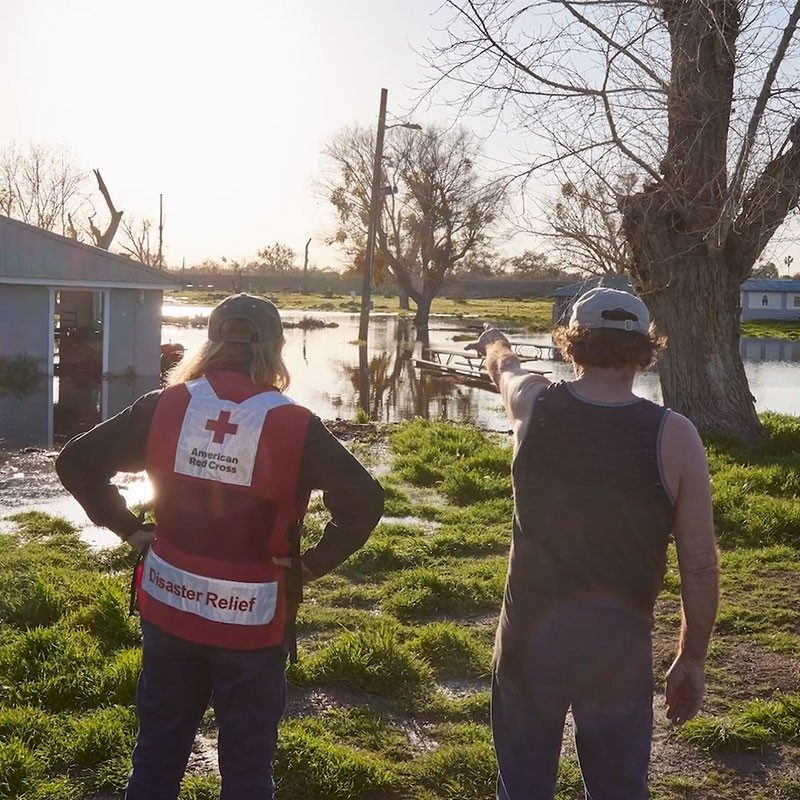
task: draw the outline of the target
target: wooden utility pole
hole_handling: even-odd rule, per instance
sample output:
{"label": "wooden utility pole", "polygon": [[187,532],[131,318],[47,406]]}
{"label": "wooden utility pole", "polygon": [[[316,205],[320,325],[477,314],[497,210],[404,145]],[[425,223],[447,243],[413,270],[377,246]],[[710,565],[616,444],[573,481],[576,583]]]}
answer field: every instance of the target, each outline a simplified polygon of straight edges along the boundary
{"label": "wooden utility pole", "polygon": [[371,288],[374,265],[374,257],[376,232],[381,206],[381,183],[383,148],[386,123],[386,111],[388,90],[381,89],[379,114],[374,158],[367,244],[366,260],[362,283],[362,290],[359,333],[359,342],[366,343],[368,339],[369,317],[371,302]]}
{"label": "wooden utility pole", "polygon": [[159,269],[163,269],[163,193],[160,193],[159,200],[159,217],[158,242],[157,265]]}
{"label": "wooden utility pole", "polygon": [[309,238],[306,243],[305,248],[304,262],[302,284],[302,292],[305,293],[308,291],[307,282],[308,260],[309,258],[309,245],[313,238]]}

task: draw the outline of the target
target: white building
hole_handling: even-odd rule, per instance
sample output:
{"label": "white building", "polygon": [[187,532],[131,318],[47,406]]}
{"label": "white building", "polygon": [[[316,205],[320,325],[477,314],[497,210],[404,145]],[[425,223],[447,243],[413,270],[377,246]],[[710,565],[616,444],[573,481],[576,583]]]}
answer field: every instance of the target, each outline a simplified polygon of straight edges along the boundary
{"label": "white building", "polygon": [[0,385],[0,448],[28,444],[51,445],[120,411],[140,395],[159,386],[162,290],[178,285],[161,271],[133,260],[0,215],[0,354],[7,362],[21,356],[37,366],[43,379],[23,397]]}

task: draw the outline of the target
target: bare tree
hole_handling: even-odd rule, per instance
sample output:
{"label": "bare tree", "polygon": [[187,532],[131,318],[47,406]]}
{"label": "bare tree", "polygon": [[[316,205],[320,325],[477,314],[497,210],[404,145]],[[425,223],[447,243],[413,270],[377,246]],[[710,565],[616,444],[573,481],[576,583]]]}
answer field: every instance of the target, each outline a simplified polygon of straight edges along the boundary
{"label": "bare tree", "polygon": [[[415,324],[422,330],[427,328],[431,304],[440,291],[443,280],[466,257],[486,242],[491,228],[505,201],[505,185],[481,178],[477,164],[480,154],[479,140],[462,127],[448,131],[435,127],[429,127],[418,133],[403,130],[390,137],[385,149],[383,175],[386,188],[377,233],[377,270],[388,269],[417,306]],[[333,168],[325,184],[330,199],[338,212],[339,224],[334,239],[357,259],[363,259],[369,207],[374,135],[371,131],[358,127],[347,129],[335,137],[324,152]]]}
{"label": "bare tree", "polygon": [[0,154],[0,213],[44,229],[67,235],[71,224],[69,217],[85,213],[87,206],[87,173],[77,166],[71,153],[66,149],[31,143],[24,150],[13,144]]}
{"label": "bare tree", "polygon": [[138,220],[134,217],[121,222],[122,238],[119,244],[121,251],[148,266],[160,267],[160,253],[154,249],[151,243],[151,233],[153,229],[153,222],[147,218]]}
{"label": "bare tree", "polygon": [[800,13],[800,0],[606,0],[599,2],[564,0],[446,0],[453,15],[444,38],[428,55],[440,81],[461,82],[463,110],[489,110],[526,130],[535,130],[547,146],[519,173],[524,177],[555,163],[562,169],[634,170],[645,182],[620,199],[624,234],[630,251],[632,280],[671,343],[659,366],[664,401],[706,430],[719,430],[751,442],[763,435],[738,351],[740,286],[768,242],[800,200],[800,114],[796,31]]}
{"label": "bare tree", "polygon": [[110,194],[102,177],[98,169],[94,169],[93,172],[97,181],[99,190],[106,204],[109,214],[109,220],[104,231],[99,230],[94,223],[96,211],[89,215],[88,220],[88,224],[93,241],[96,246],[102,249],[108,250],[116,234],[123,216],[123,211],[116,209],[111,198]]}
{"label": "bare tree", "polygon": [[575,268],[592,275],[625,274],[631,269],[631,258],[630,249],[622,230],[622,217],[619,210],[619,199],[631,194],[638,181],[636,173],[629,173],[617,177],[613,183],[599,176],[579,184],[567,181],[561,185],[559,197],[547,213],[548,229],[542,234],[551,240],[564,267]]}
{"label": "bare tree", "polygon": [[284,273],[293,268],[297,255],[295,251],[290,247],[278,242],[276,242],[257,251],[257,255],[255,260],[248,265],[250,269],[266,273]]}
{"label": "bare tree", "polygon": [[81,231],[75,221],[86,215],[88,232],[93,244],[108,250],[119,226],[123,213],[115,208],[99,169],[92,170],[109,213],[109,220],[102,232],[94,223],[97,212],[92,210],[88,174],[76,165],[71,154],[67,149],[32,143],[23,151],[14,144],[0,154],[0,213],[80,241]]}

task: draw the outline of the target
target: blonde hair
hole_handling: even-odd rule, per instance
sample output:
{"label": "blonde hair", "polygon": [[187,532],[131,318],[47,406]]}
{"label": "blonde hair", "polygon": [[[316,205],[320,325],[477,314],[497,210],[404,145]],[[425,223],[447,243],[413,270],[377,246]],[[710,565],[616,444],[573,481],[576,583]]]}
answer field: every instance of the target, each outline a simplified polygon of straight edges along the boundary
{"label": "blonde hair", "polygon": [[[280,339],[250,343],[206,341],[196,354],[178,363],[168,374],[167,385],[172,386],[202,377],[210,370],[232,370],[248,372],[252,381],[259,386],[272,387],[284,392],[289,386],[291,377],[282,357],[282,349],[285,342],[282,336]],[[255,330],[252,324],[246,320],[238,319],[230,319],[223,322],[220,329],[221,333],[239,333],[252,334]]]}

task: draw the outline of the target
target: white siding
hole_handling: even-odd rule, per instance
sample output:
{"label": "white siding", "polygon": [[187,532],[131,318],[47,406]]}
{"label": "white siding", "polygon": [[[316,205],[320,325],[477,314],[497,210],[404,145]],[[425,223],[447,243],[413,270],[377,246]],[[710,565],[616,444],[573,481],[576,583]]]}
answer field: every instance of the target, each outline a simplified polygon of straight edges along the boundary
{"label": "white siding", "polygon": [[774,310],[783,308],[783,294],[776,292],[755,292],[751,291],[747,292],[748,298],[748,308],[756,310],[759,309],[770,309]]}

